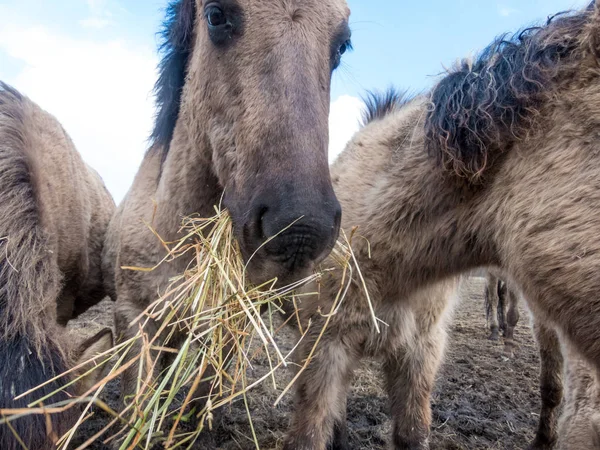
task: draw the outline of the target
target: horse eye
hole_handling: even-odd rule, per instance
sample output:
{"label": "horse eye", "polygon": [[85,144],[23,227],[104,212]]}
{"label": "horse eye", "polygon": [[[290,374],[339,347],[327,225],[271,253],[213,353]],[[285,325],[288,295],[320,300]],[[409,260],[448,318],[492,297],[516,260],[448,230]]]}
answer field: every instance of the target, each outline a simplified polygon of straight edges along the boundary
{"label": "horse eye", "polygon": [[217,6],[209,6],[206,10],[206,16],[209,26],[214,27],[219,27],[227,24],[227,18],[225,14],[221,8]]}
{"label": "horse eye", "polygon": [[352,45],[350,40],[347,40],[340,46],[339,50],[339,54],[342,55],[347,52],[347,51],[352,49]]}
{"label": "horse eye", "polygon": [[334,70],[338,68],[341,63],[342,55],[348,51],[353,49],[352,44],[350,39],[348,39],[342,44],[338,47],[337,52],[334,56],[333,61],[332,69]]}

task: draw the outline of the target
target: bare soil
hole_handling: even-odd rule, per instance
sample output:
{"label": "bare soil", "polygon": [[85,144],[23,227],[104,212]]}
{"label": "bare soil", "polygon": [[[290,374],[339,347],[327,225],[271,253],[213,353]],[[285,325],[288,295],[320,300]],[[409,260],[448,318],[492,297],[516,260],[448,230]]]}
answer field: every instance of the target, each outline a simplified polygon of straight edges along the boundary
{"label": "bare soil", "polygon": [[[438,376],[437,386],[432,398],[433,421],[430,442],[431,450],[452,449],[525,449],[534,436],[540,403],[539,388],[539,362],[537,349],[532,337],[528,313],[522,308],[520,322],[515,331],[516,350],[512,352],[505,349],[502,340],[496,342],[488,340],[483,295],[485,281],[481,278],[470,278],[461,288],[461,301],[455,310],[445,362]],[[376,361],[365,361],[357,370],[348,403],[348,422],[352,449],[386,449],[390,430],[387,402]],[[274,389],[272,383],[263,383],[248,396],[255,432],[262,449],[275,449],[279,447],[287,427],[292,406],[292,395],[287,395],[277,407],[272,406],[282,389],[291,380],[292,372],[284,369],[279,372],[277,380],[278,388]],[[212,433],[194,447],[200,449],[216,448],[226,450],[254,448],[251,438],[252,433],[244,404],[240,401],[224,409],[218,418]],[[73,323],[71,328],[89,333],[91,329],[112,325],[112,304],[107,300]],[[96,410],[93,418],[86,423],[72,448],[78,446],[108,423],[108,415]],[[278,336],[278,342],[282,350],[292,349],[295,335],[285,327]],[[118,404],[118,385],[115,381],[104,393],[104,400],[116,409]],[[268,361],[258,359],[249,375],[250,381],[268,372]],[[91,448],[95,450],[109,450],[108,444],[96,443]]]}

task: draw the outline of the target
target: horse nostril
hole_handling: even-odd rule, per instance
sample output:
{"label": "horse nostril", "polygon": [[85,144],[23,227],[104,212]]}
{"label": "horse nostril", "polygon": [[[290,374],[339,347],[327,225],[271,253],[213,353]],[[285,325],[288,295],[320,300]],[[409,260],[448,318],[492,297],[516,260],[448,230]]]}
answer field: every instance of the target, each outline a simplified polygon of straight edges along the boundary
{"label": "horse nostril", "polygon": [[342,212],[341,206],[338,206],[336,209],[334,221],[334,229],[338,229],[341,226]]}
{"label": "horse nostril", "polygon": [[262,240],[266,240],[269,236],[267,231],[265,228],[265,217],[269,209],[267,206],[263,205],[258,208],[257,215],[256,225],[258,233],[257,234]]}

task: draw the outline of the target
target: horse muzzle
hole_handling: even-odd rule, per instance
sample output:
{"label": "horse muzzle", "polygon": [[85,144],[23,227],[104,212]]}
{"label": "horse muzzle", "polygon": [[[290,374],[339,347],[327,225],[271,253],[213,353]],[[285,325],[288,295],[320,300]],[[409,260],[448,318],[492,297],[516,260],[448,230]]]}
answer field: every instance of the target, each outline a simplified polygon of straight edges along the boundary
{"label": "horse muzzle", "polygon": [[249,219],[241,226],[242,232],[238,239],[248,266],[248,272],[252,281],[258,283],[277,278],[280,286],[292,283],[309,275],[317,264],[329,255],[338,237],[341,219],[341,208],[333,193],[325,201],[310,204],[289,202],[272,206],[265,202],[257,202],[250,210]]}

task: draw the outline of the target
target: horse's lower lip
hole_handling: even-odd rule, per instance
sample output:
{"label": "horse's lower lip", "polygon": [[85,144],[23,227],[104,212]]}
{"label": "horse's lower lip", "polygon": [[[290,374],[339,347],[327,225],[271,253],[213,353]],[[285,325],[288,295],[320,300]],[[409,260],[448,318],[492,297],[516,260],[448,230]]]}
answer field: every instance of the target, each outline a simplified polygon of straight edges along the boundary
{"label": "horse's lower lip", "polygon": [[302,267],[315,260],[322,252],[322,243],[316,236],[307,234],[288,234],[279,236],[264,246],[266,256],[273,261],[282,264],[283,266]]}
{"label": "horse's lower lip", "polygon": [[251,253],[252,257],[248,263],[248,273],[252,282],[263,282],[277,278],[279,286],[285,286],[308,276],[319,262],[327,256],[328,252],[320,248],[315,248],[312,246],[296,246],[276,245],[270,246],[267,244],[254,253]]}

